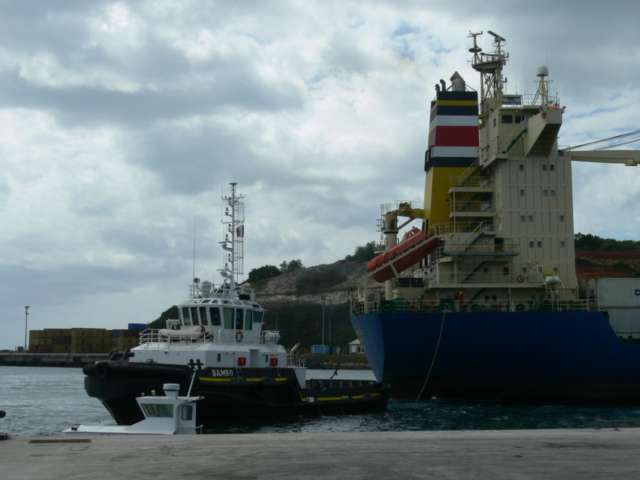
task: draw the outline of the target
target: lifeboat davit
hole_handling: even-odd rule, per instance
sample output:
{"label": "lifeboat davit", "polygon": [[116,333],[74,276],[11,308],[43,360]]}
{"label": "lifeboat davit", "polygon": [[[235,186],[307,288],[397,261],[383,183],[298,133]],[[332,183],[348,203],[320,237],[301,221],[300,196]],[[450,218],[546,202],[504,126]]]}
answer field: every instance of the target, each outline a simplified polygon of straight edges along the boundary
{"label": "lifeboat davit", "polygon": [[435,249],[440,242],[436,237],[430,236],[420,230],[416,229],[409,232],[404,240],[387,251],[370,260],[367,265],[368,272],[375,272],[372,277],[379,282],[383,282],[394,277],[394,270],[399,273],[414,265],[419,262]]}

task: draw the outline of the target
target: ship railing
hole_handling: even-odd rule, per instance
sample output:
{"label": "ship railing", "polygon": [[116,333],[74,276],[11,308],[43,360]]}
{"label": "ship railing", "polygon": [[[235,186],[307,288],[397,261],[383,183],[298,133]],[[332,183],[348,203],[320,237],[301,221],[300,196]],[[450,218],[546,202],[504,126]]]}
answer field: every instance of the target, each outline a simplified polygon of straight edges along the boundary
{"label": "ship railing", "polygon": [[[539,94],[535,93],[522,94],[522,106],[524,107],[534,105],[541,105],[542,98]],[[548,97],[548,104],[553,106],[560,105],[560,100],[558,95],[554,95],[550,94]]]}
{"label": "ship railing", "polygon": [[494,231],[492,222],[486,220],[481,222],[476,221],[452,222],[437,223],[429,226],[429,230],[435,235],[441,235],[453,233],[472,233],[477,232],[477,228],[481,228],[484,233],[491,233]]}
{"label": "ship railing", "polygon": [[305,367],[305,364],[303,358],[299,355],[295,353],[288,352],[287,355],[287,366],[292,367]]}
{"label": "ship railing", "polygon": [[209,333],[204,331],[201,335],[188,334],[180,335],[179,330],[176,330],[169,335],[163,332],[159,329],[144,329],[139,335],[139,344],[152,343],[170,343],[168,344],[202,343],[212,342],[215,338]]}
{"label": "ship railing", "polygon": [[260,344],[278,344],[280,337],[280,332],[276,330],[262,330],[260,337]]}
{"label": "ship railing", "polygon": [[263,331],[260,333],[243,330],[217,328],[213,331],[206,329],[201,334],[187,333],[181,334],[179,330],[175,330],[168,333],[166,329],[162,330],[158,329],[146,329],[141,332],[139,336],[139,344],[154,343],[161,344],[191,344],[195,343],[238,344],[244,343],[277,344],[280,337],[279,332],[275,331]]}
{"label": "ship railing", "polygon": [[[425,273],[425,284],[432,286],[440,286],[468,284],[501,284],[517,286],[533,285],[540,286],[544,280],[542,276],[536,273],[531,273],[527,275],[522,275],[509,270],[505,272],[485,272],[480,268],[475,269],[461,269],[456,272],[444,272],[428,269]],[[480,257],[489,255],[489,249],[484,254],[476,252],[471,255]],[[497,254],[495,253],[490,256],[508,255],[511,253],[506,250]],[[445,256],[453,254],[445,252]],[[486,262],[482,262],[478,267],[480,267]]]}
{"label": "ship railing", "polygon": [[485,213],[494,211],[494,207],[490,201],[458,201],[450,204],[450,212],[480,212]]}
{"label": "ship railing", "polygon": [[413,299],[415,300],[400,298],[386,301],[366,302],[353,302],[352,307],[352,313],[356,315],[369,313],[402,311],[411,312],[526,312],[538,312],[585,311],[596,310],[596,306],[588,300],[581,299],[575,300],[535,300],[521,301],[491,300],[468,301],[463,298],[447,298],[439,300]]}
{"label": "ship railing", "polygon": [[506,241],[496,244],[492,239],[490,243],[455,243],[447,242],[441,249],[441,256],[454,256],[467,255],[471,256],[476,255],[480,256],[484,255],[493,256],[505,256],[516,255],[519,250],[519,243],[511,241]]}
{"label": "ship railing", "polygon": [[493,188],[493,183],[490,177],[482,175],[481,176],[471,171],[470,175],[449,176],[450,182],[450,188],[463,187],[472,187]]}

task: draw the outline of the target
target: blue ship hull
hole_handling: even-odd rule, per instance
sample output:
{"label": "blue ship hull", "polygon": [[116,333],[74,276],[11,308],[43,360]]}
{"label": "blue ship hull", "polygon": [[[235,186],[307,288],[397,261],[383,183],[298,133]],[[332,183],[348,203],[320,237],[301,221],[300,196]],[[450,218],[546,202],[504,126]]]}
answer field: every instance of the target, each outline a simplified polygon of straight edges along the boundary
{"label": "blue ship hull", "polygon": [[421,398],[444,397],[472,400],[542,402],[613,403],[640,403],[640,344],[625,343],[615,335],[604,312],[567,311],[563,312],[439,312],[384,311],[352,315],[352,323],[365,347],[369,362],[378,380],[390,384],[393,397],[416,399],[423,389]]}

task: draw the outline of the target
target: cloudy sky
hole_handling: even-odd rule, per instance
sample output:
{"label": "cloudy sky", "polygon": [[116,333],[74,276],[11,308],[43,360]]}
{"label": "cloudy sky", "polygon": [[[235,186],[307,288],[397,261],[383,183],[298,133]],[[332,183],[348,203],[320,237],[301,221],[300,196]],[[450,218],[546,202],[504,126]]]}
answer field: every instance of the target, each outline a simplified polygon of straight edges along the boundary
{"label": "cloudy sky", "polygon": [[[354,247],[376,238],[375,223],[380,202],[422,199],[427,102],[433,97],[433,84],[457,70],[476,88],[477,78],[468,65],[468,31],[493,29],[507,38],[511,57],[507,72],[510,91],[535,92],[535,68],[546,63],[567,111],[560,141],[564,146],[640,128],[640,61],[639,4],[635,1],[492,1],[378,1],[263,1],[30,1],[0,1],[0,349],[23,343],[23,305],[31,305],[30,328],[85,326],[124,328],[128,322],[148,321],[185,296],[192,269],[193,224],[195,220],[199,277],[214,277],[221,260],[215,242],[220,239],[221,191],[233,179],[247,196],[247,253],[245,270],[298,257],[307,265],[333,261],[353,251]],[[620,238],[640,238],[640,171],[620,166],[574,164],[575,230]]]}

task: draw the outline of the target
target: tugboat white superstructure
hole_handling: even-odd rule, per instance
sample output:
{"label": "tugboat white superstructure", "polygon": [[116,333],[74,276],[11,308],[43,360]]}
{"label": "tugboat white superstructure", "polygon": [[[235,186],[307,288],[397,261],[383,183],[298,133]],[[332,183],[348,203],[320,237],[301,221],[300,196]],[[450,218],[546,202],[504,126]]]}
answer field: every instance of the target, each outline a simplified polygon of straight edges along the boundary
{"label": "tugboat white superstructure", "polygon": [[193,278],[189,300],[171,308],[164,328],[145,329],[140,336],[140,344],[129,351],[114,355],[111,360],[98,362],[85,368],[85,387],[89,395],[100,399],[119,425],[129,425],[142,419],[136,400],[137,395],[159,390],[165,382],[178,383],[186,393],[192,371],[196,371],[194,393],[202,397],[198,411],[199,423],[206,427],[258,418],[325,412],[345,413],[386,407],[387,391],[380,383],[351,381],[346,385],[341,381],[306,381],[306,368],[279,344],[280,332],[264,330],[264,311],[251,289],[238,283],[243,261],[244,221],[242,197],[236,193],[236,183],[231,183],[231,195],[224,196],[226,233],[220,243],[225,254],[224,266],[220,271],[224,281],[219,285]]}
{"label": "tugboat white superstructure", "polygon": [[223,224],[227,227],[224,238],[220,243],[225,254],[224,267],[219,270],[224,280],[219,287],[208,281],[201,282],[197,277],[192,280],[190,299],[172,309],[172,318],[168,318],[166,328],[144,330],[140,337],[140,345],[131,350],[129,361],[133,363],[156,363],[210,367],[219,369],[288,367],[294,369],[301,385],[305,383],[305,370],[301,365],[287,365],[287,352],[278,342],[280,337],[279,332],[263,330],[264,309],[256,302],[254,290],[238,285],[238,278],[242,273],[244,233],[243,196],[236,194],[236,183],[231,183],[231,195],[223,197],[225,207]]}

